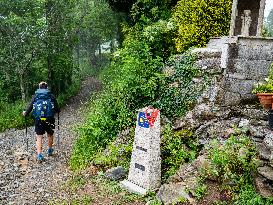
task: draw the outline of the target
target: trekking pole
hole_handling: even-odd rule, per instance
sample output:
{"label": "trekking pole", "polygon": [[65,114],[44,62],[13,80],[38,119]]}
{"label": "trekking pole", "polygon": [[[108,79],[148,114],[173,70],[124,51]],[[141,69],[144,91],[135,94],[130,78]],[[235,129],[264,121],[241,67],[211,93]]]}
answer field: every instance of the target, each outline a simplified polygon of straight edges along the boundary
{"label": "trekking pole", "polygon": [[28,152],[28,143],[27,130],[27,124],[26,115],[25,118],[25,128],[26,140],[27,150]]}
{"label": "trekking pole", "polygon": [[57,138],[58,136],[57,141],[58,149],[60,149],[60,128],[59,127],[60,123],[59,122],[60,122],[59,113],[58,111],[58,135]]}

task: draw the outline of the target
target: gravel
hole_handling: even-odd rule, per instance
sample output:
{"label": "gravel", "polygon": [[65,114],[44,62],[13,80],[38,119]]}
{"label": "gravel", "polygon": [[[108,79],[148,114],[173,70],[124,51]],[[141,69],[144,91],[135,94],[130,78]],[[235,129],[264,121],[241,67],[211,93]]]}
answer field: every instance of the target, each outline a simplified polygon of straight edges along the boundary
{"label": "gravel", "polygon": [[[54,198],[62,199],[66,199],[67,195],[65,192],[60,191],[63,184],[72,174],[68,164],[74,140],[76,139],[76,135],[72,130],[73,126],[83,121],[82,113],[86,104],[92,93],[100,90],[101,86],[99,82],[93,78],[90,77],[82,82],[82,87],[79,93],[74,97],[70,101],[62,110],[60,114],[60,130],[56,129],[55,132],[54,145],[54,154],[51,158],[46,155],[47,146],[47,137],[44,138],[43,149],[43,153],[46,160],[39,164],[36,159],[35,144],[35,138],[34,127],[28,127],[28,133],[26,138],[25,130],[10,129],[0,134],[0,204],[16,204],[20,205],[27,204],[49,204]],[[57,138],[58,132],[60,137],[60,147],[57,146]],[[26,141],[29,145],[27,150]]]}

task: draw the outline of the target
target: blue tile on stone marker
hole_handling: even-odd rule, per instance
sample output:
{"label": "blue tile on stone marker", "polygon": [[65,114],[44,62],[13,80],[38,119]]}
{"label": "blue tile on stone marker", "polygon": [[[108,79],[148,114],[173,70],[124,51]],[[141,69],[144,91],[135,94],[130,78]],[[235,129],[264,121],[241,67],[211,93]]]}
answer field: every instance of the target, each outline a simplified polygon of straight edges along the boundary
{"label": "blue tile on stone marker", "polygon": [[140,112],[138,118],[138,125],[141,127],[145,128],[149,128],[149,124],[145,114],[144,112]]}

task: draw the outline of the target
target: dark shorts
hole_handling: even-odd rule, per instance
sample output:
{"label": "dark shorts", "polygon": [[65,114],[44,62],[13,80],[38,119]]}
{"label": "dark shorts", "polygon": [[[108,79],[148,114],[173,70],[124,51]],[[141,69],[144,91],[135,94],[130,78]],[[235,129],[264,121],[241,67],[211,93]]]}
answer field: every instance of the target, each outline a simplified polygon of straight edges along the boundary
{"label": "dark shorts", "polygon": [[55,120],[54,118],[50,118],[52,119],[42,120],[35,119],[35,131],[37,135],[42,135],[46,133],[51,134],[49,135],[53,135],[55,127]]}

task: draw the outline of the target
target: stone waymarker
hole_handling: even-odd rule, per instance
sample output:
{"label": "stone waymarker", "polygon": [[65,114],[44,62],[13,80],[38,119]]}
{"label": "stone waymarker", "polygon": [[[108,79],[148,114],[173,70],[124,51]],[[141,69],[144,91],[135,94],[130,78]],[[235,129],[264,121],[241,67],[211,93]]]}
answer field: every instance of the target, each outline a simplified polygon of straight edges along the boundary
{"label": "stone waymarker", "polygon": [[137,123],[135,131],[135,135],[131,160],[128,179],[121,182],[122,186],[128,190],[135,193],[141,194],[145,194],[149,190],[154,190],[160,187],[161,183],[161,169],[160,146],[160,114],[159,110],[153,109],[144,109],[138,111]]}

